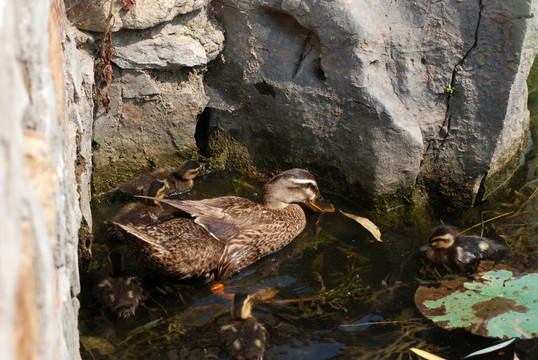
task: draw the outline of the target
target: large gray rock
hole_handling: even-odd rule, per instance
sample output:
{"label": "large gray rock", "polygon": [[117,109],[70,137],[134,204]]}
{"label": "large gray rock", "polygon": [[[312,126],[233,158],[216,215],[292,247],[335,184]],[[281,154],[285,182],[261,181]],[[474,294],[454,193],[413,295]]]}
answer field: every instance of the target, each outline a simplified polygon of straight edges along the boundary
{"label": "large gray rock", "polygon": [[[114,16],[113,31],[117,31],[121,29],[144,29],[152,27],[164,22],[169,21],[181,14],[186,14],[198,9],[204,8],[209,4],[210,0],[145,0],[141,1],[135,1],[135,6],[128,10],[122,10],[121,1],[115,1],[113,12]],[[65,0],[68,18],[80,29],[100,32],[104,31],[105,25],[109,15],[110,9],[110,0],[100,1]]]}
{"label": "large gray rock", "polygon": [[[222,58],[214,62],[205,78],[211,101],[204,117],[210,131],[215,127],[226,130],[231,138],[245,146],[258,168],[268,172],[279,167],[304,166],[316,169],[322,178],[329,179],[356,198],[364,197],[373,200],[410,197],[418,189],[458,204],[470,205],[480,193],[493,187],[526,143],[529,117],[526,107],[526,78],[536,53],[536,1],[521,0],[508,4],[504,1],[468,2],[453,0],[438,2],[410,1],[333,1],[327,2],[284,0],[236,1],[224,0],[214,4],[214,12],[226,31],[226,45]],[[451,94],[446,90],[449,85],[456,89]]]}
{"label": "large gray rock", "polygon": [[223,47],[224,36],[215,22],[208,19],[206,11],[196,11],[186,15],[177,17],[170,21],[146,30],[138,31],[121,31],[113,35],[114,51],[112,61],[122,69],[147,69],[170,70],[186,67],[204,66],[216,57]]}

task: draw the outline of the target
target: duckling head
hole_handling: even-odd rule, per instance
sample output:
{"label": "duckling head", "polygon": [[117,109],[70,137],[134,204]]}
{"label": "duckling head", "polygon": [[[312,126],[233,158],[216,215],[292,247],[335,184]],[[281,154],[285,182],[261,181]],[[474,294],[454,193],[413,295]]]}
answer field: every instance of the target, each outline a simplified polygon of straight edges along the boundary
{"label": "duckling head", "polygon": [[296,168],[285,171],[269,180],[265,185],[263,191],[263,202],[266,207],[273,209],[282,209],[292,203],[304,203],[310,208],[319,212],[334,212],[334,207],[328,202],[324,200],[318,188],[317,182],[312,174],[308,171],[303,169]]}
{"label": "duckling head", "polygon": [[[154,180],[149,186],[147,196],[158,198],[162,199],[166,197],[166,183],[162,181],[158,180]],[[160,205],[158,201],[156,200],[151,201],[156,205]]]}
{"label": "duckling head", "polygon": [[245,320],[249,318],[251,314],[252,306],[252,301],[250,296],[246,293],[238,293],[234,295],[231,307],[231,318],[238,320]]}
{"label": "duckling head", "polygon": [[421,251],[425,251],[431,248],[436,249],[447,249],[453,246],[456,240],[456,236],[458,235],[458,231],[454,227],[446,225],[436,227],[433,231],[429,239],[428,243],[421,247]]}
{"label": "duckling head", "polygon": [[193,180],[198,176],[200,175],[200,167],[199,163],[193,160],[187,160],[186,162],[182,164],[178,170],[173,173],[173,176],[181,180]]}

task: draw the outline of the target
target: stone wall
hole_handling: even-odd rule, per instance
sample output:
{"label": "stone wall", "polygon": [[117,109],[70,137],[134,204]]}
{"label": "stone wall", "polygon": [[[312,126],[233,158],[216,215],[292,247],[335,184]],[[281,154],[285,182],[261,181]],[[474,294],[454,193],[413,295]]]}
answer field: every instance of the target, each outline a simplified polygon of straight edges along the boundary
{"label": "stone wall", "polygon": [[91,85],[94,77],[82,71],[82,60],[78,57],[73,32],[65,16],[62,0],[40,0],[29,2],[9,0],[0,3],[0,105],[3,112],[0,121],[0,188],[2,199],[0,206],[0,346],[3,359],[80,359],[77,325],[79,283],[77,253],[80,224],[92,225],[89,205],[91,164],[91,132],[92,116]]}

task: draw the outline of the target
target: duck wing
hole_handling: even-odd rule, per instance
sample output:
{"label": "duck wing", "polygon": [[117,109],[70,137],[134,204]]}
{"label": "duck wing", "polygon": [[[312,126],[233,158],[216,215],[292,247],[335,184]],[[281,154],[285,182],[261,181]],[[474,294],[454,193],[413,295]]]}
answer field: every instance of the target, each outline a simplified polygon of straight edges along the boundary
{"label": "duck wing", "polygon": [[224,244],[208,234],[203,228],[197,225],[190,219],[179,217],[157,224],[145,226],[134,226],[130,224],[111,223],[126,234],[124,238],[137,257],[141,259],[147,267],[157,271],[182,278],[194,276],[202,276],[217,267],[219,259],[224,249]]}
{"label": "duck wing", "polygon": [[183,211],[195,218],[194,222],[201,226],[215,238],[226,243],[239,234],[250,229],[272,223],[274,219],[274,215],[272,211],[267,209],[262,205],[241,197],[231,196],[217,198],[200,200],[185,200],[155,199],[160,201]]}
{"label": "duck wing", "polygon": [[303,231],[306,223],[305,215],[299,205],[291,204],[285,215],[285,221],[274,218],[270,221],[263,224],[257,224],[251,228],[243,231],[227,242],[225,248],[219,261],[217,272],[217,277],[224,277],[248,265],[253,263],[262,257],[278,250],[287,245],[297,236]]}

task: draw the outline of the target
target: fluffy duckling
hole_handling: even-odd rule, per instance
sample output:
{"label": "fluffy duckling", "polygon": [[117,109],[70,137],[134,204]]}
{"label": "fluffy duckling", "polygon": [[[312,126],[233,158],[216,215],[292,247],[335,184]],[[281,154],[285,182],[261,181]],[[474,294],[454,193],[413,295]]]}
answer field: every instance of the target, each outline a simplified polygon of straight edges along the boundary
{"label": "fluffy duckling", "polygon": [[458,233],[457,229],[451,226],[443,225],[435,228],[427,244],[420,248],[425,252],[425,256],[434,263],[443,264],[457,269],[461,272],[466,271],[473,264],[482,259],[490,258],[503,252],[507,249],[504,245],[495,242],[489,239],[473,235],[462,235]]}
{"label": "fluffy duckling", "polygon": [[131,276],[127,276],[123,274],[123,256],[119,250],[112,250],[109,255],[109,265],[111,268],[111,275],[102,280],[97,286],[100,299],[104,307],[111,313],[120,318],[128,318],[135,315],[135,311],[140,305],[143,298],[143,290],[138,278]]}
{"label": "fluffy duckling", "polygon": [[166,196],[170,196],[179,194],[190,191],[194,184],[193,180],[200,174],[200,165],[195,160],[188,160],[182,164],[179,168],[160,168],[127,182],[118,184],[118,190],[124,194],[133,195],[149,195],[149,186],[156,180],[164,182],[166,187]]}
{"label": "fluffy duckling", "polygon": [[[108,225],[108,238],[112,240],[125,240],[121,231],[118,231],[116,227],[111,224],[115,223],[128,224],[135,226],[142,226],[156,223],[167,220],[175,216],[180,211],[170,207],[164,209],[158,201],[149,199],[137,199],[137,200],[127,204],[111,219],[104,222]],[[152,197],[161,199],[166,197],[166,188],[165,183],[159,180],[155,180],[148,188],[148,195]]]}
{"label": "fluffy duckling", "polygon": [[263,256],[284,247],[303,231],[307,222],[303,209],[297,203],[304,203],[319,212],[332,212],[335,208],[322,198],[313,174],[303,169],[290,169],[268,181],[264,187],[262,205],[241,197],[229,196],[200,200],[172,200],[150,198],[162,202],[183,211],[192,217],[176,217],[170,220],[151,225],[137,226],[116,222],[112,222],[125,236],[127,243],[142,265],[151,270],[180,278],[195,277],[204,277],[209,280],[214,277],[224,277],[256,261]]}
{"label": "fluffy duckling", "polygon": [[[137,200],[126,205],[109,221],[110,223],[115,222],[125,224],[140,225],[156,223],[162,220],[170,211],[164,211],[162,206],[157,200],[145,199],[137,199]],[[147,190],[148,196],[161,199],[166,197],[166,185],[163,181],[155,180],[149,185]]]}
{"label": "fluffy duckling", "polygon": [[252,301],[249,295],[245,293],[236,293],[232,301],[231,310],[231,320],[220,328],[220,332],[221,344],[229,356],[234,359],[248,360],[251,359],[263,359],[265,354],[268,337],[268,332],[260,321],[251,315],[252,305]]}

